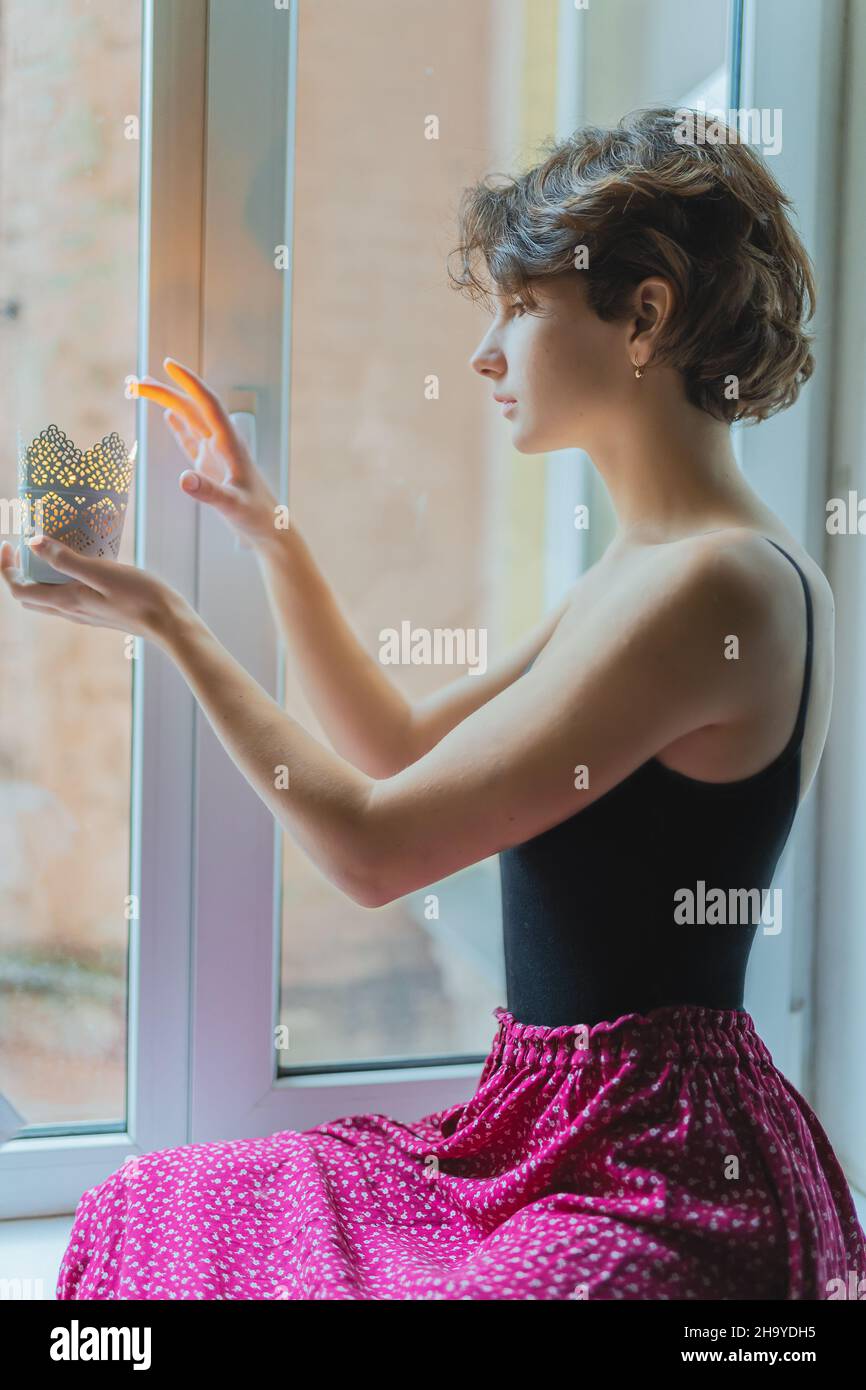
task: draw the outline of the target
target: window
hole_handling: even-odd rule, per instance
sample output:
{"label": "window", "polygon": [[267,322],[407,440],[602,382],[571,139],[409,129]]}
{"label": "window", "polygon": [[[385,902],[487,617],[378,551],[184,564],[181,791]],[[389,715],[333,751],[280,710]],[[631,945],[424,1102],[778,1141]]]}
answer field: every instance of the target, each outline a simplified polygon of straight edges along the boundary
{"label": "window", "polygon": [[[582,11],[567,0],[302,0],[298,3],[145,0],[140,10],[95,0],[0,6],[1,386],[9,424],[32,430],[61,409],[77,443],[114,428],[138,443],[138,476],[121,555],[156,571],[187,596],[246,669],[312,729],[318,727],[275,635],[255,558],[176,489],[181,462],[160,417],[121,398],[127,371],[158,373],[166,353],[197,366],[231,407],[254,412],[258,454],[371,651],[387,627],[484,629],[490,655],[515,641],[605,548],[612,520],[607,498],[584,455],[519,456],[468,361],[487,320],[447,286],[459,189],[488,169],[518,169],[545,138],[647,103],[784,106],[787,142],[777,165],[821,270],[832,270],[833,167],[817,153],[817,132],[834,128],[842,47],[840,15],[803,8],[792,26],[789,2],[607,0]],[[472,1091],[503,995],[497,863],[492,859],[376,912],[345,903],[282,835],[224,751],[171,663],[147,645],[127,661],[118,634],[52,624],[6,604],[1,613],[4,879],[0,884],[0,1059],[3,1091],[34,1126],[0,1150],[0,1216],[72,1210],[82,1191],[115,1169],[127,1154],[175,1144],[306,1127],[355,1110],[411,1118],[449,1105]],[[816,819],[811,806],[783,863],[788,933],[758,941],[746,999],[779,1064],[797,1084],[808,1079]],[[744,467],[769,502],[820,556],[828,385],[817,379],[794,409],[738,439]],[[395,675],[415,697],[460,674],[460,668],[405,665]],[[59,36],[75,62],[51,69],[42,35]],[[36,183],[29,150],[51,148]],[[590,529],[575,530],[577,505],[589,504]],[[125,118],[140,115],[140,140],[126,139]]]}
{"label": "window", "polygon": [[[114,1170],[131,1153],[182,1142],[187,1132],[193,700],[159,653],[118,633],[34,615],[7,601],[0,610],[3,876],[0,900],[0,1087],[25,1124],[0,1153],[0,1217],[72,1211],[83,1190]],[[172,352],[195,357],[201,253],[198,207],[204,123],[204,6],[118,6],[107,0],[42,0],[0,6],[0,307],[6,511],[14,526],[16,426],[25,443],[53,422],[84,449],[114,429],[138,458],[119,559],[151,566],[182,592],[194,598],[194,520],[179,507],[168,442],[124,396],[124,377]]]}
{"label": "window", "polygon": [[[489,392],[466,364],[485,327],[482,314],[445,288],[444,262],[455,236],[447,215],[461,187],[492,167],[510,167],[579,105],[589,120],[607,124],[633,105],[694,99],[727,106],[728,20],[725,6],[710,6],[698,24],[694,6],[658,8],[621,2],[592,7],[563,24],[565,8],[555,3],[494,7],[431,3],[395,6],[375,5],[382,23],[370,24],[370,9],[333,2],[300,6],[295,119],[290,504],[338,594],[343,595],[370,651],[384,628],[483,628],[494,652],[533,625],[610,539],[611,513],[602,486],[578,456],[526,458],[510,450],[507,424],[491,418]],[[504,1002],[498,868],[495,858],[374,912],[358,908],[329,886],[288,838],[283,845],[281,1019],[289,1034],[284,1067],[486,1053],[494,1005]],[[436,689],[462,671],[408,665],[390,672],[410,697]],[[574,506],[590,500],[589,533],[575,531]],[[310,717],[292,680],[289,657],[288,707]],[[684,41],[671,45],[667,21],[683,25]],[[568,71],[568,53],[595,56]],[[424,388],[431,375],[438,384],[433,400]],[[548,80],[559,64],[561,90]]]}
{"label": "window", "polygon": [[[0,666],[0,826],[3,842],[0,894],[0,1070],[3,1088],[31,1127],[124,1126],[126,1104],[127,970],[133,665],[121,634],[34,615],[7,601],[0,605],[0,638],[5,658]],[[136,411],[123,394],[123,376],[135,367],[138,304],[140,12],[102,0],[84,6],[49,0],[38,5],[10,4],[0,9],[0,237],[3,247],[0,287],[0,413],[6,423],[2,491],[7,502],[17,498],[16,455],[52,423],[84,450],[115,430],[133,447]],[[132,560],[135,531],[135,494],[132,490],[120,559]],[[14,508],[8,507],[6,537],[19,545]]]}

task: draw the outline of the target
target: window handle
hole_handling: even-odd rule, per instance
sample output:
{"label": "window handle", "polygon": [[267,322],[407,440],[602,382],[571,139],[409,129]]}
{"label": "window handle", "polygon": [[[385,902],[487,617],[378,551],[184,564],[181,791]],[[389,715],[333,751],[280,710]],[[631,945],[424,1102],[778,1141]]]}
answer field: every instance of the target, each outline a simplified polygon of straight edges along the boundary
{"label": "window handle", "polygon": [[[257,452],[256,419],[254,413],[250,411],[236,411],[230,413],[229,418],[238,436],[245,445],[254,464],[258,465]],[[250,549],[250,542],[237,533],[235,537],[235,550]]]}

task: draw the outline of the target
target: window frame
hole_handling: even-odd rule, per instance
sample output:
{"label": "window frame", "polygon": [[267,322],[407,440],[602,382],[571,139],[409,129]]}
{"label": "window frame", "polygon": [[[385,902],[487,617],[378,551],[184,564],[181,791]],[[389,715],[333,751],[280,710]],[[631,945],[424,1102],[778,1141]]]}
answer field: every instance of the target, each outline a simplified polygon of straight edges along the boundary
{"label": "window frame", "polygon": [[[385,1108],[398,1117],[439,1110],[470,1094],[481,1062],[363,1067],[279,1076],[273,1031],[279,1010],[282,830],[225,753],[206,721],[201,719],[196,740],[195,922],[190,1139],[199,1142],[310,1127],[353,1109]],[[291,343],[291,243],[296,80],[298,8],[239,13],[229,0],[212,0],[208,30],[209,78],[206,243],[202,321],[203,372],[227,402],[253,380],[259,462],[281,498],[287,498]],[[284,644],[276,637],[258,566],[250,551],[237,551],[220,518],[201,513],[199,611],[213,631],[273,697],[283,703]],[[239,222],[244,201],[236,175],[244,148],[267,149],[265,175],[259,165],[257,187],[270,189],[268,208],[274,245],[289,244],[288,270],[280,272],[250,258],[244,270],[245,299],[258,303],[256,342],[237,341],[230,297],[208,291],[227,282],[244,231]],[[231,805],[231,853],[226,852],[226,805]],[[228,105],[220,94],[234,88],[243,98]],[[275,80],[261,80],[263,67]],[[232,576],[231,602],[225,576]],[[276,78],[286,72],[285,88]]]}
{"label": "window frame", "polygon": [[[196,702],[172,663],[153,644],[137,641],[132,673],[132,758],[130,788],[130,892],[139,898],[139,918],[129,923],[128,969],[127,1112],[121,1127],[75,1126],[62,1135],[42,1134],[12,1139],[0,1151],[0,1219],[72,1212],[83,1192],[111,1174],[128,1157],[184,1142],[188,1136],[190,954],[189,920],[193,889],[191,841]],[[142,9],[138,372],[154,370],[168,352],[191,361],[198,359],[201,292],[202,154],[205,126],[207,0],[143,0]],[[197,510],[178,496],[178,450],[166,426],[140,402],[137,410],[138,464],[136,508],[136,563],[160,575],[193,603],[196,599]],[[148,515],[159,517],[159,526],[147,526]]]}
{"label": "window frame", "polygon": [[[822,765],[818,809],[820,892],[816,921],[814,1010],[815,1026],[812,1084],[820,1118],[848,1178],[862,1224],[866,1225],[866,1112],[862,1100],[866,1087],[866,1031],[862,861],[857,849],[866,840],[866,749],[862,732],[864,669],[861,606],[866,599],[866,563],[862,533],[831,538],[824,532],[825,569],[836,596],[835,684],[832,719]],[[866,497],[866,416],[862,383],[862,315],[866,306],[866,291],[860,247],[866,198],[860,167],[858,136],[866,111],[866,12],[861,4],[850,4],[844,10],[844,73],[831,66],[826,79],[840,90],[845,107],[829,111],[838,135],[838,167],[826,172],[845,191],[836,239],[830,242],[836,276],[834,301],[835,357],[829,368],[831,408],[826,497]]]}
{"label": "window frame", "polygon": [[[824,569],[827,561],[824,503],[831,458],[833,362],[839,328],[835,319],[836,229],[839,214],[838,147],[822,148],[821,131],[837,132],[842,85],[844,6],[797,4],[795,16],[789,0],[743,0],[741,90],[733,105],[783,110],[783,146],[773,160],[773,170],[794,202],[799,230],[813,258],[819,285],[818,309],[812,326],[817,338],[816,372],[794,406],[753,428],[737,429],[740,457],[745,476]],[[815,1030],[816,984],[814,962],[817,920],[822,908],[818,895],[818,851],[819,817],[827,771],[825,759],[801,808],[773,882],[782,892],[784,931],[775,937],[756,936],[749,962],[745,1002],[781,1071],[804,1093],[812,1093],[816,1050],[822,1042]]]}

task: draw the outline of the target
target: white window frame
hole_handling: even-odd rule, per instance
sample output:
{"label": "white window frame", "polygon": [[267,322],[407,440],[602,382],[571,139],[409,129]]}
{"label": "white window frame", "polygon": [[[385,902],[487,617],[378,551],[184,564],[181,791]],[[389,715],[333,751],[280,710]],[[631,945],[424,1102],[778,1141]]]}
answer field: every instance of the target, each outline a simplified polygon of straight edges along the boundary
{"label": "white window frame", "polygon": [[[278,1007],[282,833],[263,803],[228,758],[206,720],[199,719],[196,744],[195,921],[190,1138],[201,1141],[306,1128],[351,1111],[383,1109],[408,1118],[445,1107],[470,1094],[481,1066],[475,1062],[347,1070],[278,1077],[273,1031]],[[291,354],[291,270],[275,270],[260,248],[291,243],[296,74],[297,10],[241,9],[230,0],[211,0],[208,34],[209,81],[206,242],[203,307],[203,364],[206,377],[231,403],[234,390],[250,392],[256,413],[259,460],[282,499],[288,498],[288,388]],[[266,690],[282,701],[283,645],[276,638],[257,563],[250,551],[238,551],[220,518],[201,514],[199,610],[209,626]],[[250,168],[245,151],[267,152],[256,168],[256,217],[259,246],[244,262],[244,309],[255,308],[256,334],[238,335],[229,292],[238,248],[249,244]]]}
{"label": "white window frame", "polygon": [[[814,1087],[818,1114],[852,1186],[862,1222],[866,1225],[866,944],[862,847],[866,841],[866,722],[863,715],[866,666],[862,609],[866,599],[866,541],[861,533],[825,538],[826,571],[836,598],[837,633],[833,715],[824,760],[819,808],[820,891],[815,956],[815,1048]],[[836,354],[832,365],[832,447],[826,497],[866,497],[866,396],[863,389],[863,315],[866,310],[866,282],[862,259],[862,230],[866,207],[859,139],[866,117],[866,7],[858,1],[846,7],[845,47],[847,76],[844,86],[846,105],[832,129],[839,143],[837,178],[845,191],[839,235],[833,249],[838,259],[835,301]]]}
{"label": "white window frame", "polygon": [[[0,1150],[0,1219],[72,1212],[83,1192],[109,1175],[129,1156],[184,1142],[188,1134],[190,961],[189,908],[194,887],[191,856],[195,699],[173,665],[151,644],[141,642],[133,666],[133,749],[131,785],[131,892],[139,898],[140,918],[130,923],[126,1127],[113,1132],[79,1126],[71,1133],[14,1138]],[[202,152],[204,137],[206,0],[145,0],[142,9],[142,83],[138,371],[157,371],[168,353],[192,362],[198,360],[201,287]],[[178,494],[178,450],[158,414],[148,415],[142,401],[137,416],[136,562],[158,574],[192,601],[196,601],[196,508]]]}
{"label": "white window frame", "polygon": [[[797,226],[813,258],[819,286],[818,309],[810,328],[817,334],[816,372],[794,406],[757,426],[738,430],[742,465],[748,479],[822,567],[826,564],[824,509],[829,468],[834,321],[835,243],[839,197],[838,139],[843,49],[843,4],[814,5],[803,0],[744,0],[741,106],[783,110],[783,150],[768,162],[794,203]],[[757,932],[750,959],[745,1002],[781,1071],[804,1093],[811,1094],[816,1038],[814,1031],[815,983],[812,965],[818,909],[817,880],[818,817],[827,766],[823,765],[800,810],[774,880],[782,895],[783,929],[776,937]]]}

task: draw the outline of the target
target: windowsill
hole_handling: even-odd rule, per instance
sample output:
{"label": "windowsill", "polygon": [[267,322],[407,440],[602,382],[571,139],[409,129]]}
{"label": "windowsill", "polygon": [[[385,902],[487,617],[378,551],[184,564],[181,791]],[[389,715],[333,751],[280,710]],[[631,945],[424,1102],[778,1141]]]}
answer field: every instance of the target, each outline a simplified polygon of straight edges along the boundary
{"label": "windowsill", "polygon": [[5,1297],[45,1301],[54,1300],[59,1267],[69,1239],[73,1221],[72,1215],[52,1217],[0,1221],[0,1280],[20,1281],[7,1289]]}

